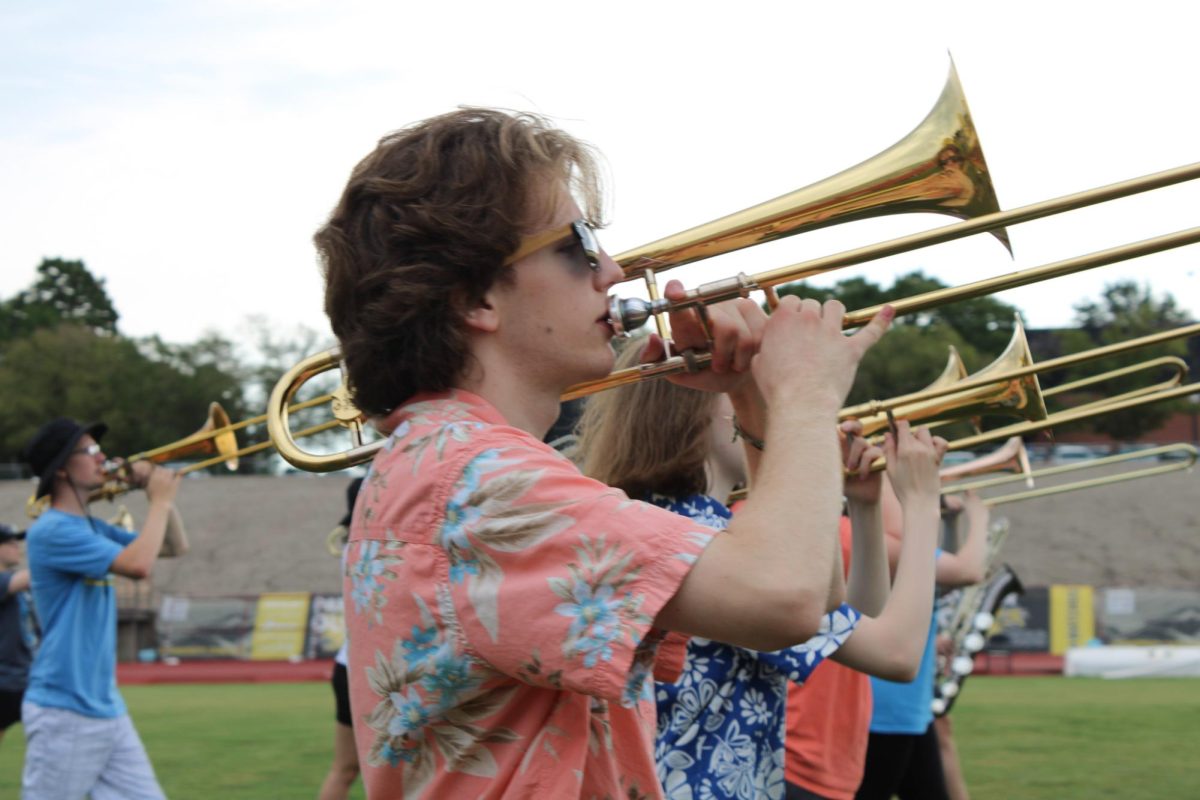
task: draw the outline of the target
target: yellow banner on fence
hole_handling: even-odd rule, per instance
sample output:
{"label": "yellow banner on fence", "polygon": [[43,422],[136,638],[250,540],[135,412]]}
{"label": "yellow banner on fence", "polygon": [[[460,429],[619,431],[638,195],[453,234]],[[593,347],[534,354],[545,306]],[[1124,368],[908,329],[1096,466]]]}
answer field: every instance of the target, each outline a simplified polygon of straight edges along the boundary
{"label": "yellow banner on fence", "polygon": [[251,646],[251,660],[285,660],[301,657],[307,630],[310,593],[268,593],[259,596]]}
{"label": "yellow banner on fence", "polygon": [[1070,647],[1082,647],[1095,637],[1095,624],[1093,598],[1093,587],[1084,585],[1052,585],[1050,589],[1050,651],[1056,655],[1064,655]]}

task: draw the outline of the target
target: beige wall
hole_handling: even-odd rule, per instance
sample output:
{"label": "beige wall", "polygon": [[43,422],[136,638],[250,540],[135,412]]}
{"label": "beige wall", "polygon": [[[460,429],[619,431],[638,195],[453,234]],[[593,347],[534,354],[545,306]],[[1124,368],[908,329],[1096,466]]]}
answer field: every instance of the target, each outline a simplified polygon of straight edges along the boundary
{"label": "beige wall", "polygon": [[[1200,475],[1179,473],[1009,505],[996,509],[1011,520],[1011,534],[1001,555],[1028,585],[1082,583],[1100,586],[1148,586],[1194,588],[1200,581]],[[297,475],[282,477],[217,477],[185,479],[179,499],[194,550],[184,559],[160,562],[152,579],[159,592],[197,594],[259,593],[265,591],[340,592],[338,563],[325,549],[325,537],[342,515],[347,477],[336,474],[325,476]],[[24,506],[31,484],[21,481],[1,481],[0,486],[0,520],[25,525]],[[144,496],[135,493],[125,500],[139,522],[145,516]],[[94,509],[98,516],[109,517],[114,508],[101,502]]]}
{"label": "beige wall", "polygon": [[[152,579],[158,592],[175,594],[229,594],[289,591],[340,592],[339,563],[326,551],[325,538],[344,513],[347,477],[310,475],[184,478],[177,501],[193,548],[185,558],[160,560]],[[30,524],[23,509],[33,484],[22,481],[0,481],[0,519],[23,527]],[[144,493],[136,492],[121,498],[140,525],[146,513]],[[116,505],[96,503],[92,513],[107,519],[115,512]]]}

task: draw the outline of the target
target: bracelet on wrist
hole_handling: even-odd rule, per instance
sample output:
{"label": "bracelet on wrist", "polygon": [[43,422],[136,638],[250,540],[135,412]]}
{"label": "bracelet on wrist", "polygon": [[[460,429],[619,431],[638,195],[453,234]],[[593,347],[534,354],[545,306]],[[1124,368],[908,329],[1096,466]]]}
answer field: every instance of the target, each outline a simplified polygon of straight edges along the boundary
{"label": "bracelet on wrist", "polygon": [[742,428],[736,416],[731,417],[733,432],[733,441],[741,439],[753,447],[761,451],[765,449],[765,442],[761,438],[751,435]]}

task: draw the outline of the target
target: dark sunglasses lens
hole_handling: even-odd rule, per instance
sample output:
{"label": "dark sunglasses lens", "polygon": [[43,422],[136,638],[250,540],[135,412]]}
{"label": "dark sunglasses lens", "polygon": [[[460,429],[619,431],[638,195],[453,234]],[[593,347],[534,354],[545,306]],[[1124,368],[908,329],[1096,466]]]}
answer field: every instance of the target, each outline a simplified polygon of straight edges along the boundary
{"label": "dark sunglasses lens", "polygon": [[582,221],[576,221],[573,225],[573,229],[590,267],[594,271],[598,271],[600,264],[600,247],[594,230],[586,223]]}

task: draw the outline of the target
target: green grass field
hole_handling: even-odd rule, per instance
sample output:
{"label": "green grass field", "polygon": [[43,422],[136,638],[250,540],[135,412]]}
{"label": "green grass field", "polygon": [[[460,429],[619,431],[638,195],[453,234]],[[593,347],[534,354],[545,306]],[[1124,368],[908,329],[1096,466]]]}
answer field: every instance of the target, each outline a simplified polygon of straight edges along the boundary
{"label": "green grass field", "polygon": [[[1196,767],[1187,756],[1200,729],[1200,681],[1186,679],[1113,681],[1092,679],[972,677],[952,712],[964,768],[974,800],[1093,798],[1156,799],[1200,796]],[[169,798],[219,798],[224,800],[313,797],[328,766],[332,744],[332,698],[326,683],[230,685],[132,686],[122,690]],[[0,798],[17,797],[24,738],[16,727],[0,742]]]}

